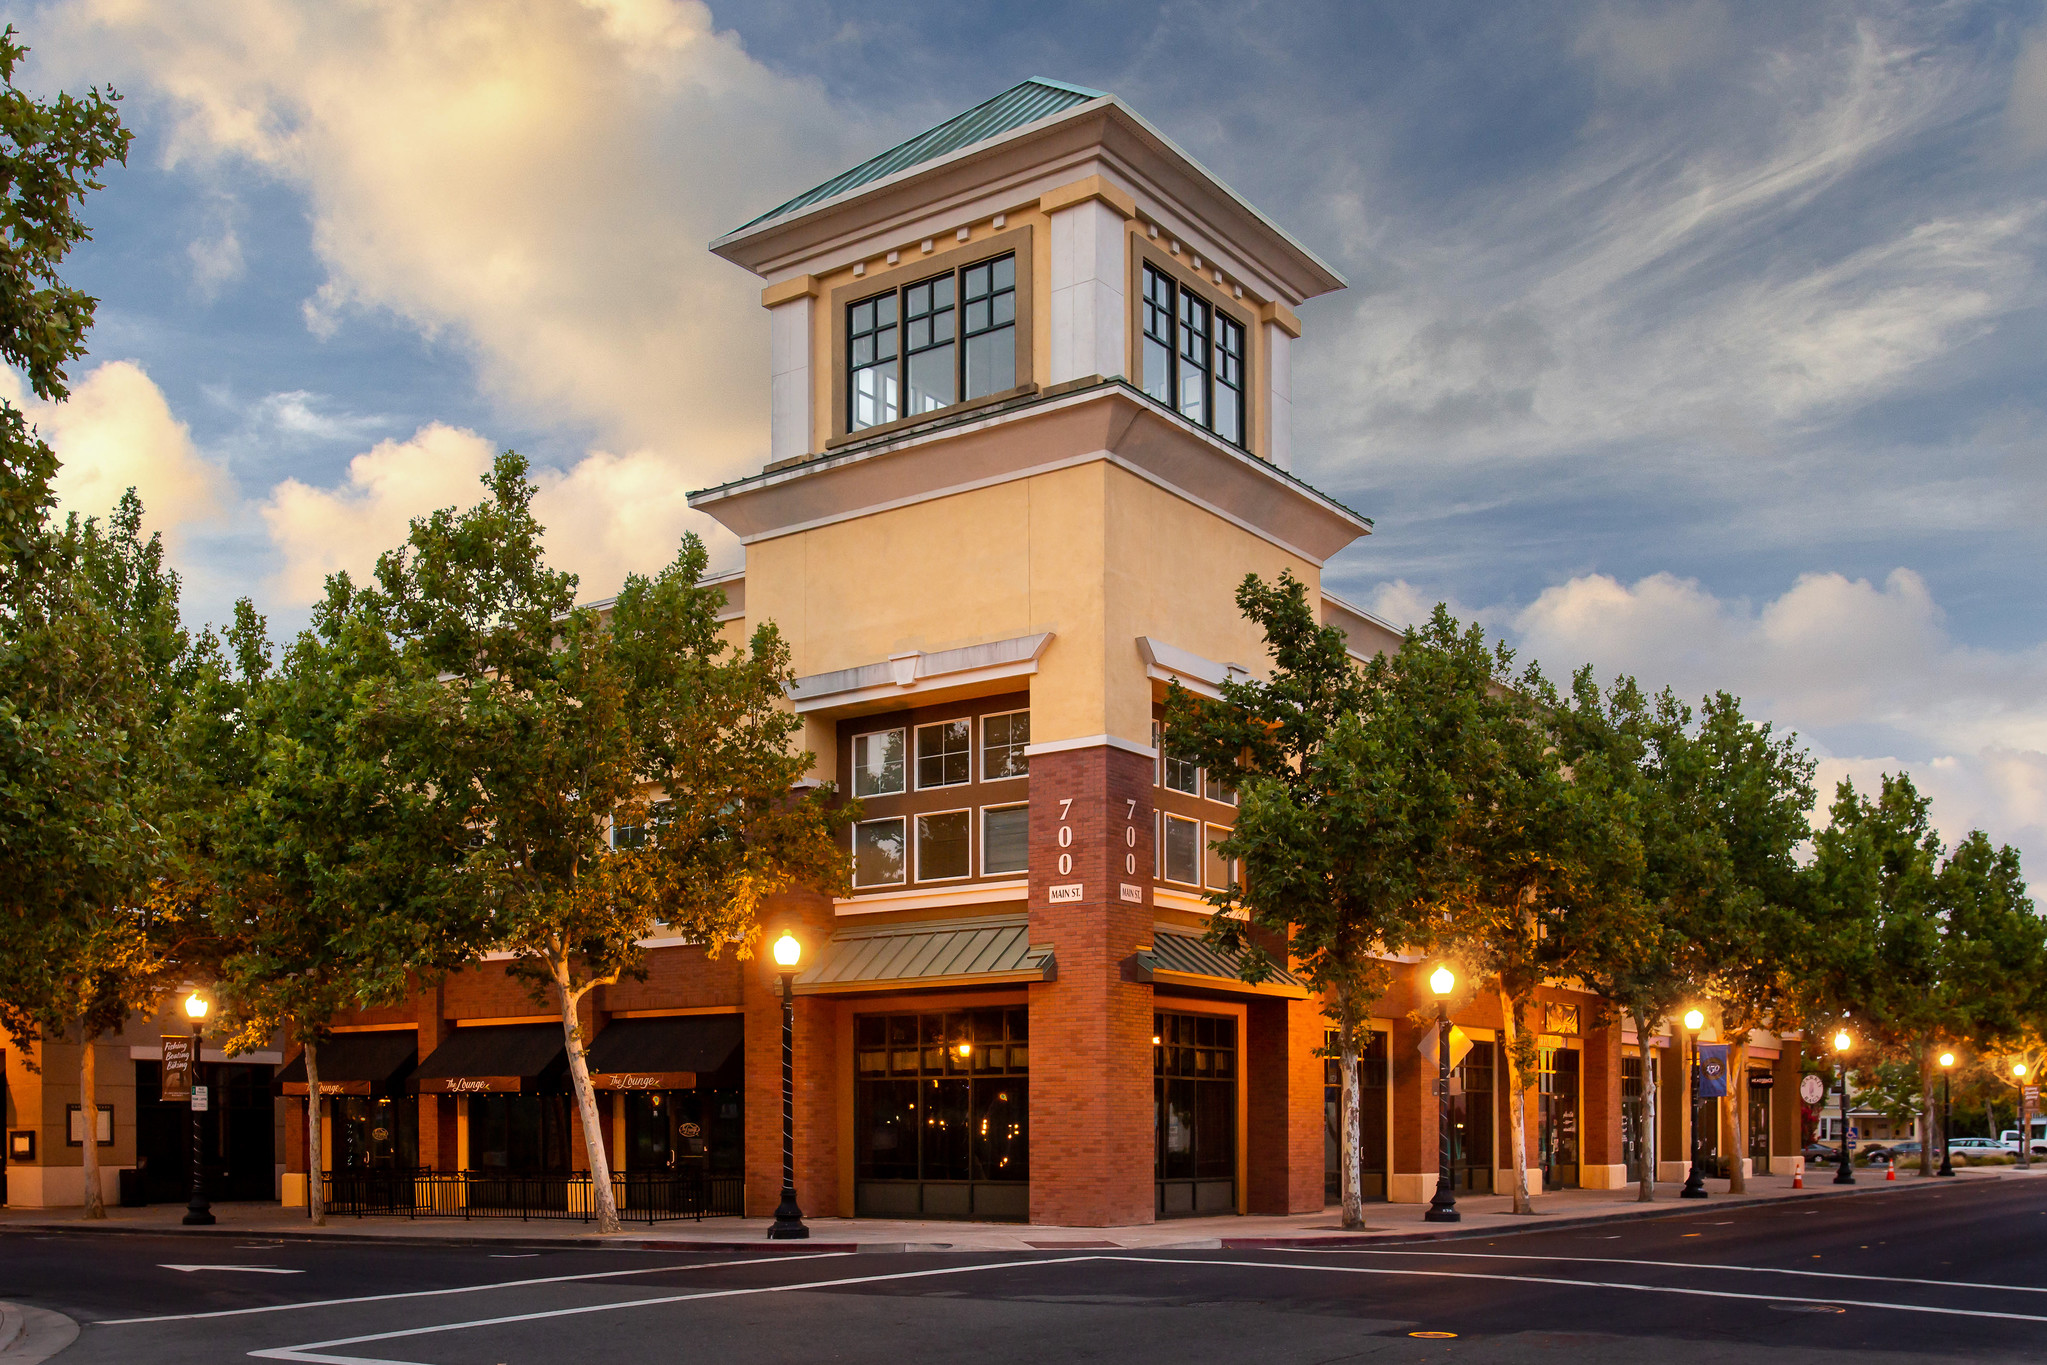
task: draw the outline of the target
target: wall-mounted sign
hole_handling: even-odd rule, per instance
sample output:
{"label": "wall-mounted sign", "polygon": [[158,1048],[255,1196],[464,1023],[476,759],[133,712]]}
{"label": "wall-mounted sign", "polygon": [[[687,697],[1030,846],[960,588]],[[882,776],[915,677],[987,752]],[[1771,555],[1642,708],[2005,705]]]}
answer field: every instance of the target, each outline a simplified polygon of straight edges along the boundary
{"label": "wall-mounted sign", "polygon": [[1047,899],[1052,903],[1077,903],[1083,900],[1083,883],[1050,886]]}
{"label": "wall-mounted sign", "polygon": [[694,1089],[697,1083],[697,1074],[692,1071],[664,1071],[660,1072],[591,1073],[593,1089],[623,1091],[661,1091]]}
{"label": "wall-mounted sign", "polygon": [[1121,883],[1119,887],[1119,895],[1121,900],[1128,903],[1143,904],[1143,886],[1129,883]]}
{"label": "wall-mounted sign", "polygon": [[193,1040],[190,1035],[161,1035],[161,1099],[166,1102],[185,1103],[189,1101],[193,1061]]}
{"label": "wall-mounted sign", "polygon": [[522,1078],[517,1076],[489,1076],[485,1077],[461,1077],[421,1078],[416,1082],[418,1092],[425,1094],[439,1093],[446,1094],[517,1093],[522,1089]]}
{"label": "wall-mounted sign", "polygon": [[[66,1106],[67,1116],[67,1146],[82,1146],[84,1138],[84,1124],[82,1111],[79,1105],[71,1104]],[[101,1103],[98,1107],[97,1146],[111,1146],[113,1141],[113,1105]]]}
{"label": "wall-mounted sign", "polygon": [[1801,1098],[1807,1105],[1817,1105],[1823,1100],[1825,1092],[1825,1084],[1818,1075],[1807,1074],[1800,1080],[1799,1093]]}
{"label": "wall-mounted sign", "polygon": [[16,1161],[33,1161],[35,1157],[35,1131],[31,1129],[11,1130],[8,1135],[8,1159]]}

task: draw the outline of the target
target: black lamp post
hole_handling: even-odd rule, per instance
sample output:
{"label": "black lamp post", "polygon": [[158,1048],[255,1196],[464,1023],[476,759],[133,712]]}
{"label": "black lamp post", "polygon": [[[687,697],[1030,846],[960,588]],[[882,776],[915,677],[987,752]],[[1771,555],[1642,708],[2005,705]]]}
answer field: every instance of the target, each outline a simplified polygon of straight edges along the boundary
{"label": "black lamp post", "polygon": [[794,1177],[793,1114],[793,983],[801,954],[801,943],[791,934],[785,933],[773,945],[773,955],[779,970],[782,1006],[782,1153],[783,1179],[780,1202],[767,1235],[769,1239],[808,1239],[809,1232],[797,1202]]}
{"label": "black lamp post", "polygon": [[204,1146],[202,1136],[202,1095],[205,1089],[198,1082],[201,1072],[203,1021],[208,1011],[209,1001],[195,990],[185,1001],[185,1008],[191,1023],[192,1044],[191,1049],[192,1082],[189,1087],[190,1139],[191,1154],[189,1207],[181,1220],[184,1225],[212,1225],[216,1222],[204,1189]]}
{"label": "black lamp post", "polygon": [[1853,1043],[1845,1029],[1836,1033],[1833,1041],[1837,1059],[1837,1081],[1840,1091],[1840,1113],[1841,1131],[1837,1173],[1833,1184],[1856,1184],[1852,1166],[1849,1127],[1849,1099],[1845,1076],[1845,1055]]}
{"label": "black lamp post", "polygon": [[1455,986],[1454,973],[1446,966],[1440,966],[1431,974],[1430,985],[1438,1004],[1438,1075],[1436,1086],[1439,1105],[1439,1175],[1437,1188],[1425,1215],[1425,1222],[1459,1222],[1462,1216],[1455,1207],[1450,1092],[1451,1055],[1451,1029],[1447,1009],[1448,1000]]}
{"label": "black lamp post", "polygon": [[1956,1174],[1951,1163],[1951,1143],[1952,1135],[1951,1112],[1951,1070],[1956,1060],[1955,1054],[1951,1051],[1940,1054],[1939,1061],[1942,1068],[1943,1091],[1941,1136],[1942,1158],[1938,1176],[1951,1178]]}
{"label": "black lamp post", "polygon": [[1690,1163],[1687,1178],[1679,1194],[1683,1199],[1703,1199],[1708,1197],[1702,1163],[1700,1110],[1701,1102],[1699,1035],[1705,1023],[1705,1017],[1701,1011],[1695,1008],[1686,1013],[1683,1021],[1690,1035],[1690,1074],[1689,1093],[1691,1126]]}

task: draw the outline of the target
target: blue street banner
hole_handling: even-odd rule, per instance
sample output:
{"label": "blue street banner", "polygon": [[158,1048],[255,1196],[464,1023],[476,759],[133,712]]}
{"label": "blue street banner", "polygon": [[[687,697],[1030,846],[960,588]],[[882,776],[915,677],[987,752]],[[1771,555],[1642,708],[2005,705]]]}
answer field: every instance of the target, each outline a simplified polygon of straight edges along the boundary
{"label": "blue street banner", "polygon": [[1728,1044],[1700,1044],[1699,1049],[1699,1097],[1704,1098],[1724,1097],[1727,1093]]}

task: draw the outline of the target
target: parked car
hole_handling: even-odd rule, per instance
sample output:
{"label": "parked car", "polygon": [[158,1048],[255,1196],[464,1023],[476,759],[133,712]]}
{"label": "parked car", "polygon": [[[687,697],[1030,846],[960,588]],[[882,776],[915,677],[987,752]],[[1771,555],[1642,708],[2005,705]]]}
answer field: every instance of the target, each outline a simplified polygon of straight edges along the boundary
{"label": "parked car", "polygon": [[1958,1154],[1974,1152],[1979,1153],[2009,1153],[2013,1149],[2000,1140],[1986,1137],[1960,1137],[1952,1139],[1950,1144],[1951,1150]]}
{"label": "parked car", "polygon": [[1901,1161],[1915,1160],[1921,1155],[1922,1145],[1917,1139],[1893,1144],[1885,1152],[1886,1160]]}
{"label": "parked car", "polygon": [[[2006,1129],[1999,1135],[2005,1151],[2016,1155],[2019,1150],[2018,1139],[2019,1135],[2017,1129]],[[2047,1137],[2037,1130],[2033,1138],[2030,1150],[2033,1155],[2047,1155]]]}
{"label": "parked car", "polygon": [[1838,1147],[1815,1142],[1804,1146],[1801,1154],[1808,1163],[1819,1163],[1838,1159]]}

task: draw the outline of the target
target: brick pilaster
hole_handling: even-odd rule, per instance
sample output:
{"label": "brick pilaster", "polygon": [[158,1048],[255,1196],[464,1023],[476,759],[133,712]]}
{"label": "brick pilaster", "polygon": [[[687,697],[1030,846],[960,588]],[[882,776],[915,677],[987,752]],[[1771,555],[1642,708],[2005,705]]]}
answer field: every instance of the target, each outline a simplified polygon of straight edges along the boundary
{"label": "brick pilaster", "polygon": [[[1156,1207],[1151,987],[1130,977],[1129,959],[1151,939],[1150,878],[1153,864],[1152,763],[1142,755],[1105,746],[1033,755],[1031,762],[1030,924],[1032,942],[1054,946],[1058,978],[1031,986],[1031,1220],[1036,1223],[1099,1226],[1151,1222]],[[1124,883],[1139,889],[1135,903],[1121,898]]]}
{"label": "brick pilaster", "polygon": [[[774,896],[762,914],[764,936],[740,975],[744,1014],[746,1171],[745,1206],[748,1217],[770,1216],[778,1203],[782,1177],[781,1082],[781,1000],[771,952],[773,942],[786,930],[793,931],[804,945],[804,963],[813,962],[828,942],[834,924],[831,900],[815,893],[800,891]],[[838,1216],[841,1211],[838,1171],[839,1120],[834,1069],[837,1056],[837,1011],[827,998],[798,996],[794,1007],[794,1143],[798,1203],[807,1216]]]}
{"label": "brick pilaster", "polygon": [[[1585,1032],[1581,1060],[1582,1111],[1581,1120],[1581,1161],[1587,1165],[1620,1165],[1623,1161],[1621,1134],[1621,1031],[1617,1020]],[[1586,1016],[1593,1007],[1589,1002],[1581,1007]]]}
{"label": "brick pilaster", "polygon": [[1322,1043],[1325,1024],[1317,1002],[1280,999],[1256,999],[1248,1007],[1243,1083],[1248,1087],[1248,1212],[1255,1214],[1285,1214],[1317,1211],[1323,1206],[1323,1061],[1316,1054]]}

